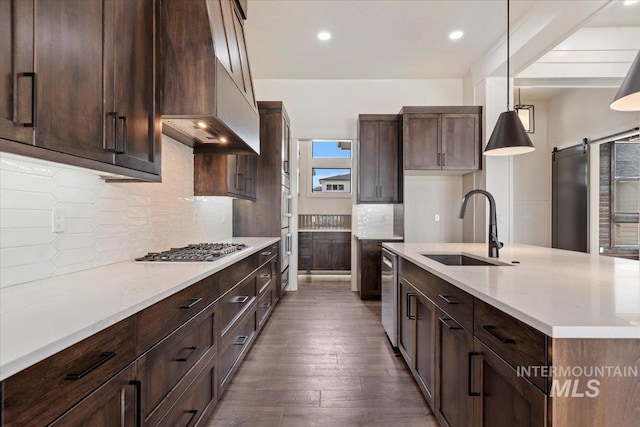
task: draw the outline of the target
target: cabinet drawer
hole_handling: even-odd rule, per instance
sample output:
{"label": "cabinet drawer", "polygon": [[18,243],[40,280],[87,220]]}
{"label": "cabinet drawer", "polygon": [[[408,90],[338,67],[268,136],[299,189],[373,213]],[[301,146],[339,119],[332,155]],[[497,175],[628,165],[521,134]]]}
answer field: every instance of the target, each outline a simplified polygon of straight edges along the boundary
{"label": "cabinet drawer", "polygon": [[257,320],[257,329],[260,329],[263,325],[271,311],[275,300],[273,295],[275,287],[270,286],[263,295],[259,298],[257,305],[257,314],[256,312]]}
{"label": "cabinet drawer", "polygon": [[216,357],[212,358],[204,369],[171,409],[167,416],[156,425],[166,427],[185,426],[189,427],[202,424],[200,421],[204,421],[217,401],[217,394],[215,380],[215,363]]}
{"label": "cabinet drawer", "polygon": [[256,316],[254,311],[236,328],[229,333],[228,339],[226,339],[223,348],[219,353],[219,369],[220,388],[221,392],[231,378],[234,368],[250,345],[255,334]]}
{"label": "cabinet drawer", "polygon": [[[204,354],[208,354],[210,349],[215,346],[215,317],[214,312],[215,304],[210,304],[206,309],[162,341],[141,358],[139,364],[139,373],[142,386],[142,396],[145,420],[152,416],[157,410],[174,391],[179,382],[192,368]],[[159,410],[163,414],[165,411]]]}
{"label": "cabinet drawer", "polygon": [[[548,366],[548,337],[541,332],[482,301],[476,299],[474,315],[474,332],[475,336],[513,367],[524,366]],[[546,391],[545,377],[529,377],[530,380],[544,391]]]}
{"label": "cabinet drawer", "polygon": [[257,295],[261,295],[268,287],[272,282],[272,271],[271,262],[261,267],[257,273],[256,281]]}
{"label": "cabinet drawer", "polygon": [[254,302],[256,294],[256,279],[254,275],[243,282],[223,297],[219,303],[219,319],[221,330],[221,336],[224,336],[235,320],[244,310]]}
{"label": "cabinet drawer", "polygon": [[4,426],[33,425],[45,425],[67,410],[135,359],[135,317],[132,316],[10,377],[3,382],[3,412]]}
{"label": "cabinet drawer", "polygon": [[138,314],[137,338],[137,354],[141,354],[183,324],[216,299],[219,294],[218,274],[206,278],[187,288],[149,307]]}
{"label": "cabinet drawer", "polygon": [[258,268],[258,260],[259,254],[256,253],[243,260],[239,261],[233,265],[224,269],[219,273],[220,295],[223,294],[240,282],[246,278]]}
{"label": "cabinet drawer", "polygon": [[337,240],[342,241],[350,241],[351,237],[350,236],[351,232],[316,232],[312,233],[312,240],[328,240],[333,241]]}
{"label": "cabinet drawer", "polygon": [[280,244],[276,243],[274,244],[261,250],[258,254],[258,265],[261,266],[264,264],[279,253],[279,245]]}
{"label": "cabinet drawer", "polygon": [[380,252],[382,249],[382,241],[374,240],[363,240],[361,244],[362,245],[361,247],[363,251],[374,252]]}

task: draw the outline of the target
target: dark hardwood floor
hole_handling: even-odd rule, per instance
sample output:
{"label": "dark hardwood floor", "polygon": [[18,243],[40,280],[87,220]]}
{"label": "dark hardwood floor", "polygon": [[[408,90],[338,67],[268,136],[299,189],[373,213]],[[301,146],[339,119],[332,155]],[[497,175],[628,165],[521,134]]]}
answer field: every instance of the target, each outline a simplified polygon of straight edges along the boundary
{"label": "dark hardwood floor", "polygon": [[330,278],[299,283],[298,292],[288,292],[275,309],[270,319],[247,356],[209,421],[206,427],[223,426],[369,426],[436,427],[437,423],[403,361],[393,353],[380,322],[380,302],[362,301],[350,289],[350,279]]}

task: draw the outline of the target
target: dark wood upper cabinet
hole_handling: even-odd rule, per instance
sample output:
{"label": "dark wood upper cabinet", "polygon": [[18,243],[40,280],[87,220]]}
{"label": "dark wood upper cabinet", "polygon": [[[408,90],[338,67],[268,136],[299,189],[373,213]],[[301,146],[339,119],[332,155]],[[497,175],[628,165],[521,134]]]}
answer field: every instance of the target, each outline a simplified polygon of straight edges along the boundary
{"label": "dark wood upper cabinet", "polygon": [[33,0],[0,0],[0,56],[2,60],[0,64],[0,138],[27,144],[33,144],[34,103],[33,90],[36,84],[34,73],[33,51],[34,47],[33,41],[34,17]]}
{"label": "dark wood upper cabinet", "polygon": [[253,155],[230,155],[206,153],[196,153],[194,157],[194,196],[229,196],[252,200],[256,199],[256,178],[257,156]]}
{"label": "dark wood upper cabinet", "polygon": [[[155,15],[158,1],[132,0],[107,1],[97,0],[39,0],[31,1],[1,0],[2,15],[0,22],[3,36],[0,45],[1,52],[13,51],[0,66],[3,88],[0,106],[0,147],[4,151],[150,180],[159,180],[160,166],[160,137],[155,98]],[[31,146],[13,144],[8,141],[22,142]]]}
{"label": "dark wood upper cabinet", "polygon": [[472,171],[481,169],[481,152],[482,138],[481,134],[482,118],[482,107],[403,107],[400,113],[402,117],[402,144],[404,156],[404,170],[453,170]]}
{"label": "dark wood upper cabinet", "polygon": [[401,151],[399,141],[399,115],[359,115],[359,144],[358,191],[358,203],[402,203],[402,172],[399,162]]}

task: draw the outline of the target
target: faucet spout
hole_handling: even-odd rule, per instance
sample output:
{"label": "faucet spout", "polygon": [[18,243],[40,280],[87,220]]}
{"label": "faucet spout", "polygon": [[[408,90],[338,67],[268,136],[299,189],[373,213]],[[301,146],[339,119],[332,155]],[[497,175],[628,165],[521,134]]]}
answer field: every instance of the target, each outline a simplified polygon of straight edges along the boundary
{"label": "faucet spout", "polygon": [[463,198],[459,213],[459,217],[460,219],[464,218],[468,201],[474,194],[481,194],[487,197],[490,207],[490,217],[488,235],[488,250],[490,258],[499,258],[499,249],[503,248],[503,243],[499,241],[498,237],[497,224],[496,204],[493,196],[487,191],[479,189],[475,189],[468,192]]}

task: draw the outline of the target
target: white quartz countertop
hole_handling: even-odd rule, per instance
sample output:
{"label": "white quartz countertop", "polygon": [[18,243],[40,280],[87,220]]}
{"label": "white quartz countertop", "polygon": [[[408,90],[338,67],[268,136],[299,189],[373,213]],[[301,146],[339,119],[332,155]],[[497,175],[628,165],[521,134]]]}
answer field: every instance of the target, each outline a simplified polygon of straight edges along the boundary
{"label": "white quartz countertop", "polygon": [[636,261],[526,245],[506,245],[500,252],[499,262],[507,263],[519,260],[519,264],[507,266],[447,266],[420,255],[426,253],[463,253],[482,258],[487,258],[487,244],[452,244],[384,243],[385,247],[413,263],[554,338],[595,338],[612,339],[617,338],[640,339],[640,263]]}
{"label": "white quartz countertop", "polygon": [[357,232],[359,233],[354,233],[354,237],[360,240],[384,240],[388,241],[403,240],[403,236],[393,234],[377,233],[361,232]]}
{"label": "white quartz countertop", "polygon": [[324,228],[322,229],[298,229],[298,232],[345,232],[350,233],[352,229],[336,228]]}
{"label": "white quartz countertop", "polygon": [[249,248],[226,256],[214,262],[146,262],[126,261],[0,289],[0,381],[92,335],[234,263],[280,240],[280,237],[266,238],[243,238],[226,239],[221,242],[235,242],[248,244]]}

